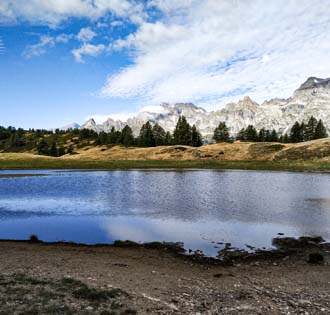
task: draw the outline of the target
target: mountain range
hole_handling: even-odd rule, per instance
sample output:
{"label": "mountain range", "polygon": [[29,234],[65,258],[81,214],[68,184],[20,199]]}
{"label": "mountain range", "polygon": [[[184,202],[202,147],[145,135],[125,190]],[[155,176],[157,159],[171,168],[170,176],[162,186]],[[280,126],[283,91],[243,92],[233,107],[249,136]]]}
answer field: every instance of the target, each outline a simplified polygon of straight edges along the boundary
{"label": "mountain range", "polygon": [[190,103],[178,103],[172,104],[164,103],[157,106],[152,106],[125,121],[115,120],[110,117],[102,124],[96,124],[95,119],[90,119],[80,126],[75,123],[60,129],[79,128],[86,128],[94,130],[98,132],[103,131],[109,132],[113,126],[120,131],[126,124],[132,128],[134,135],[137,136],[142,125],[147,121],[153,123],[157,123],[167,131],[173,132],[178,119],[180,115],[184,115],[190,124],[195,124],[205,139],[210,138],[216,126],[222,121],[225,121],[230,130],[230,135],[236,135],[241,129],[253,124],[258,130],[262,128],[269,129],[274,129],[280,134],[284,134],[288,132],[296,121],[300,122],[306,121],[312,116],[323,121],[326,127],[330,132],[330,78],[326,79],[322,79],[314,77],[310,77],[295,91],[292,96],[286,99],[275,98],[259,104],[247,96],[240,100],[236,103],[232,102],[227,104],[221,109],[209,112],[202,108]]}

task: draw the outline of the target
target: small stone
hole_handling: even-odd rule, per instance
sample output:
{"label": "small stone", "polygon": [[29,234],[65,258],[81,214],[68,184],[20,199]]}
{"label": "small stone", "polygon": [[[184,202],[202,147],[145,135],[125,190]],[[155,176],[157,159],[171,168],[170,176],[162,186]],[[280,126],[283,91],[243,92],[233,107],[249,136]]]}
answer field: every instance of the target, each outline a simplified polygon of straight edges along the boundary
{"label": "small stone", "polygon": [[177,306],[172,303],[171,303],[167,306],[170,306],[168,307],[175,311],[179,311],[178,310]]}

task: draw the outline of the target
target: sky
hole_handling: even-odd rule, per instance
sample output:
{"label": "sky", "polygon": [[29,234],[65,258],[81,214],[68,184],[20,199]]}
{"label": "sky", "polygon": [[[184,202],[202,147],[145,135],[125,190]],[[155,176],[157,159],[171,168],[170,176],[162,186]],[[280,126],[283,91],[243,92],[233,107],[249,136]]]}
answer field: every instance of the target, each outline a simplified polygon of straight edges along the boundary
{"label": "sky", "polygon": [[94,117],[98,123],[110,116],[124,120],[145,108],[165,102],[192,102],[209,110],[221,109],[229,101],[237,101],[247,95],[258,102],[276,97],[287,98],[310,76],[325,78],[330,77],[330,0],[122,0],[0,0],[0,125],[28,128],[49,128],[60,127],[73,122],[82,123],[89,117]]}

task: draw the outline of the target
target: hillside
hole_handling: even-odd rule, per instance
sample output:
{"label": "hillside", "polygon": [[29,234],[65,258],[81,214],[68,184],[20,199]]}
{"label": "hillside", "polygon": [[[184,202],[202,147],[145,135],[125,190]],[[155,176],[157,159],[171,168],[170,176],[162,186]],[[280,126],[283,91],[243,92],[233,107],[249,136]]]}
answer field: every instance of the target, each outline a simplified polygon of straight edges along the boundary
{"label": "hillside", "polygon": [[[329,138],[294,144],[272,143],[259,143],[241,142],[209,144],[197,148],[193,147],[179,145],[144,148],[117,146],[97,146],[85,144],[83,147],[76,146],[73,154],[66,154],[58,158],[36,155],[34,150],[28,150],[23,153],[0,153],[0,161],[17,160],[24,161],[27,165],[30,161],[38,159],[50,161],[117,161],[216,161],[271,161],[275,162],[288,161],[307,161],[330,162],[330,138]],[[71,145],[70,141],[67,145]]]}
{"label": "hillside", "polygon": [[105,146],[87,147],[77,151],[77,155],[66,155],[61,158],[68,159],[85,159],[108,160],[207,160],[230,161],[274,161],[297,160],[321,160],[330,161],[330,138],[326,138],[307,142],[294,144],[272,143],[254,143],[244,142],[224,143],[210,144],[199,147],[198,148],[178,145],[174,146],[164,146],[148,148],[140,148],[116,146],[109,148]]}

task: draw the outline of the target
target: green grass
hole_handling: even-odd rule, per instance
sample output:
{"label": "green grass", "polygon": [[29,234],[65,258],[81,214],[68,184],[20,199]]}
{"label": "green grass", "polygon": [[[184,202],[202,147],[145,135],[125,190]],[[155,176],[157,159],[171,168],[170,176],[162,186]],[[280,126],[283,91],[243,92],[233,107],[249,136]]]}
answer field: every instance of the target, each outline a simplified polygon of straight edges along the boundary
{"label": "green grass", "polygon": [[23,159],[11,160],[0,160],[0,169],[4,170],[13,169],[96,169],[113,170],[120,169],[124,170],[131,169],[158,169],[170,168],[183,169],[187,168],[198,169],[205,169],[230,170],[234,169],[245,170],[269,170],[278,171],[282,170],[287,171],[330,171],[330,162],[296,161],[149,161],[129,161],[121,160],[117,161],[111,160],[107,161],[85,160],[68,160],[56,158],[52,159],[36,158],[38,159],[21,160]]}

